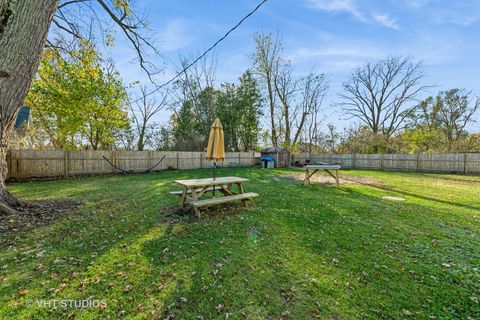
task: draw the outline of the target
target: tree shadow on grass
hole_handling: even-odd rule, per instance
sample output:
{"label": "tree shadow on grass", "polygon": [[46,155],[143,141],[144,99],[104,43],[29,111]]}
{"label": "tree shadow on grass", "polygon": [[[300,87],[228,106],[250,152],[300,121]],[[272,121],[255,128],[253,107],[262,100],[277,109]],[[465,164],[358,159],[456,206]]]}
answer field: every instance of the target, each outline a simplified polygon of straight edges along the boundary
{"label": "tree shadow on grass", "polygon": [[[301,295],[297,295],[298,278],[303,279],[303,275],[292,274],[278,256],[283,248],[267,225],[262,222],[262,215],[252,210],[253,212],[244,212],[244,216],[232,216],[218,217],[189,226],[187,230],[177,233],[173,236],[163,236],[145,243],[143,253],[152,263],[156,269],[174,272],[177,275],[164,283],[173,282],[174,287],[165,298],[164,305],[168,306],[161,316],[166,317],[174,315],[178,318],[189,318],[196,316],[212,319],[224,319],[226,314],[234,318],[282,318],[282,314],[288,319],[289,309],[299,308],[305,313]],[[249,233],[253,224],[258,233],[254,238]]]}
{"label": "tree shadow on grass", "polygon": [[[422,195],[401,190],[387,186],[368,183],[352,180],[359,184],[370,187],[382,190],[396,193],[428,201],[431,201],[451,206],[461,207],[472,210],[480,210],[480,206],[474,206],[466,204],[435,198]],[[349,180],[348,178],[344,178],[345,180]]]}
{"label": "tree shadow on grass", "polygon": [[[448,175],[448,176],[443,173],[436,173],[440,176],[439,177],[435,177],[435,173],[415,173],[415,175],[424,178],[428,178],[432,179],[433,178],[437,179],[439,178],[443,180],[458,182],[467,183],[480,183],[480,175],[474,175],[456,174],[458,175],[452,174]],[[469,177],[472,179],[467,179],[465,178]]]}
{"label": "tree shadow on grass", "polygon": [[[308,215],[301,214],[283,217],[289,233],[296,235],[298,248],[302,248],[304,256],[297,259],[304,261],[303,266],[312,276],[320,279],[326,275],[320,269],[316,270],[312,265],[322,265],[336,281],[331,297],[335,297],[350,307],[345,316],[355,318],[401,318],[405,316],[404,309],[420,317],[436,316],[465,318],[469,316],[475,318],[475,306],[468,293],[475,291],[475,285],[471,282],[472,272],[459,275],[458,270],[446,271],[442,264],[446,261],[453,261],[467,270],[475,269],[474,255],[476,244],[473,240],[474,230],[468,235],[460,228],[455,230],[443,228],[441,224],[431,222],[439,217],[429,214],[430,208],[420,205],[404,203],[399,204],[379,203],[375,197],[369,196],[351,189],[346,189],[347,196],[335,197],[339,200],[336,206],[323,206],[320,201],[316,211]],[[453,237],[464,236],[461,248],[456,246]],[[294,246],[288,246],[288,255],[298,255],[298,251],[291,250]],[[437,241],[446,243],[442,246],[436,246]]]}

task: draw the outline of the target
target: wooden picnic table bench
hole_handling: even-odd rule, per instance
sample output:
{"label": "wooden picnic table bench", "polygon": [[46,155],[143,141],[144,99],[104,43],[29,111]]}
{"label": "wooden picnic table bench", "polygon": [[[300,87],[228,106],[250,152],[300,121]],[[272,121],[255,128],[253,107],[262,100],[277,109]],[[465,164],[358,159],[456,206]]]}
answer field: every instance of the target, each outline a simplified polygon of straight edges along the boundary
{"label": "wooden picnic table bench", "polygon": [[[170,192],[170,194],[180,196],[180,207],[191,206],[195,211],[195,212],[199,218],[201,215],[199,208],[225,203],[237,201],[243,201],[246,207],[252,198],[259,196],[255,193],[245,193],[242,184],[250,180],[238,177],[219,177],[217,178],[192,179],[184,180],[175,180],[174,182],[182,186],[182,190]],[[219,191],[224,196],[220,197],[207,199],[198,199],[206,193],[214,190],[214,189]],[[232,190],[234,185],[236,186],[236,191]]]}
{"label": "wooden picnic table bench", "polygon": [[[305,171],[305,178],[304,183],[306,184],[310,184],[310,179],[314,174],[320,170],[324,170],[326,172],[332,177],[335,179],[337,187],[339,184],[339,179],[338,172],[341,168],[341,164],[314,164],[312,165],[306,165],[302,168],[307,171]],[[335,170],[335,174],[332,173],[331,170]]]}

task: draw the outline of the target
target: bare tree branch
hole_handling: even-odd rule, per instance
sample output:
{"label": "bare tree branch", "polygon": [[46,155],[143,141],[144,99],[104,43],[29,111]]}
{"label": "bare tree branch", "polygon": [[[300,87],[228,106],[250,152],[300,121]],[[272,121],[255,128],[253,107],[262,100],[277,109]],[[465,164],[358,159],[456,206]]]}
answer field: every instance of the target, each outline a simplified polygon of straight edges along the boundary
{"label": "bare tree branch", "polygon": [[349,81],[343,84],[344,93],[340,94],[341,102],[345,112],[365,123],[375,134],[379,133],[383,134],[388,138],[400,129],[406,118],[412,111],[414,107],[407,104],[415,101],[419,93],[429,87],[420,85],[423,75],[421,62],[413,62],[412,57],[388,57],[387,59],[379,61],[373,64],[369,63],[354,70]]}

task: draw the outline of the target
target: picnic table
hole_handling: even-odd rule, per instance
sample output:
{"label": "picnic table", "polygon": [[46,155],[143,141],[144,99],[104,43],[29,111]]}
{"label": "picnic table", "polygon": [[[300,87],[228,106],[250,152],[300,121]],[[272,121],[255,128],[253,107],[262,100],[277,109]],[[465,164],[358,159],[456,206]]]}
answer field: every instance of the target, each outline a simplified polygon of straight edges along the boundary
{"label": "picnic table", "polygon": [[[186,206],[190,206],[194,208],[195,212],[199,217],[201,216],[199,208],[225,203],[237,201],[242,201],[246,207],[252,198],[259,196],[255,193],[248,193],[244,192],[243,183],[250,181],[244,178],[231,176],[233,177],[225,177],[194,179],[182,180],[175,180],[174,182],[182,186],[182,190],[170,192],[171,194],[180,196],[180,208],[184,208]],[[205,193],[213,191],[214,189],[224,196],[215,198],[200,199]],[[236,190],[233,189],[234,185]]]}
{"label": "picnic table", "polygon": [[[320,170],[323,170],[335,179],[337,187],[339,184],[339,179],[338,172],[341,168],[341,164],[332,164],[324,163],[322,164],[318,164],[306,165],[302,168],[307,171],[305,171],[305,178],[304,183],[306,184],[310,184],[310,178],[316,173]],[[335,170],[335,174],[333,174],[331,170]]]}

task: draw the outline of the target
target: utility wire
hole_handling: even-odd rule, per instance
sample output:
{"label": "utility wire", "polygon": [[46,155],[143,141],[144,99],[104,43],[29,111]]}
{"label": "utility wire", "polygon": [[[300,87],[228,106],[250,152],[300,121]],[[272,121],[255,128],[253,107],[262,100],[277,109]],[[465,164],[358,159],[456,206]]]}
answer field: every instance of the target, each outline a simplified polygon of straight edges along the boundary
{"label": "utility wire", "polygon": [[204,57],[211,51],[221,42],[224,40],[235,30],[246,20],[251,16],[264,4],[269,0],[264,0],[259,3],[256,7],[245,16],[234,26],[204,52],[189,64],[185,67],[173,77],[166,82],[156,88],[148,93],[143,97],[137,99],[132,102],[137,102],[145,97],[149,96],[163,88],[171,83],[177,79],[181,74],[185,72],[191,67]]}

